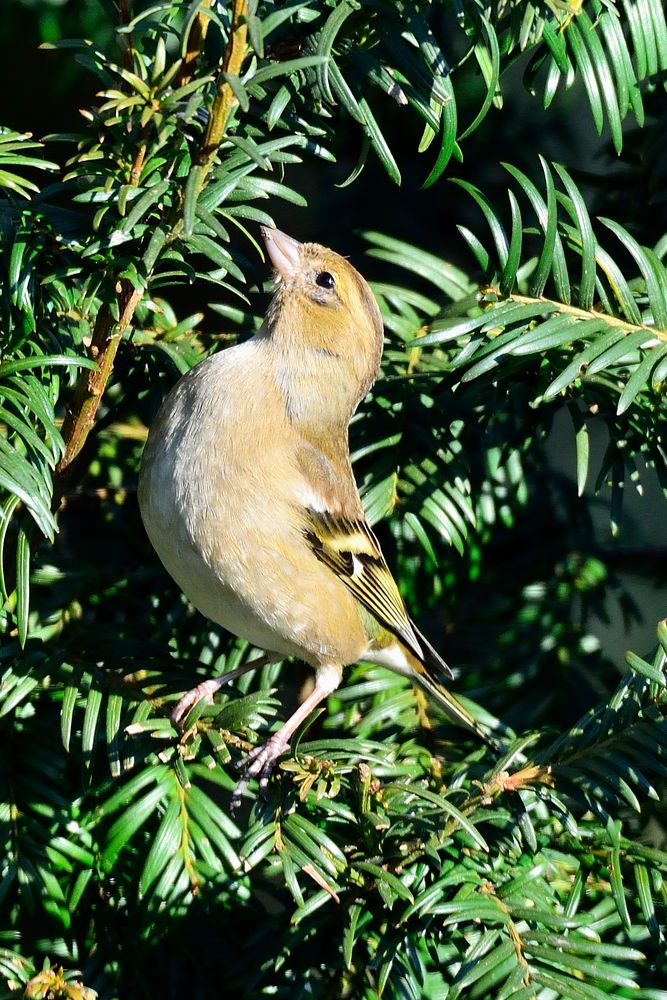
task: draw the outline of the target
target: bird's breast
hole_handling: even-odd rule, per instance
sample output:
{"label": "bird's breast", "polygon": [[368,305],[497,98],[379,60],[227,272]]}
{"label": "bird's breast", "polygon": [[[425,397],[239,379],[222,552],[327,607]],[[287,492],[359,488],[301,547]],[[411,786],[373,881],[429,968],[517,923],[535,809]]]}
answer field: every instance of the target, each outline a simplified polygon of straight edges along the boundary
{"label": "bird's breast", "polygon": [[259,647],[285,655],[297,655],[316,666],[323,662],[352,663],[369,644],[355,602],[342,583],[313,556],[303,534],[302,502],[316,493],[299,468],[296,443],[276,386],[250,342],[204,361],[181,380],[166,400],[151,429],[142,466],[139,490],[140,506],[147,533],[165,567],[198,610],[227,629]]}

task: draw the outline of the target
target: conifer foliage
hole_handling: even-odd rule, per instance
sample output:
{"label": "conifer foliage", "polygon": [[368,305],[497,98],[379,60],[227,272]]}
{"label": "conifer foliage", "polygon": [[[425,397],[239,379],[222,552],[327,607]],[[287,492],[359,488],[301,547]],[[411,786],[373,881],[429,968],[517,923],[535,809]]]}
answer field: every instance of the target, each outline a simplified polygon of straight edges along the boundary
{"label": "conifer foliage", "polygon": [[[665,584],[667,473],[667,242],[666,20],[661,0],[307,0],[207,0],[148,4],[119,0],[101,9],[89,38],[51,40],[53,67],[78,60],[92,94],[75,131],[36,136],[7,126],[0,129],[0,843],[0,997],[95,998],[240,996],[510,1000],[666,999],[667,622],[656,620],[652,649],[603,651],[598,638],[603,619],[642,615],[627,593],[623,565],[651,585]],[[329,186],[343,184],[351,199],[369,171],[388,177],[404,205],[418,195],[437,218],[444,197],[462,206],[465,220],[423,241],[397,234],[391,214],[356,212],[368,256],[354,263],[371,276],[387,329],[383,374],[351,428],[355,465],[369,519],[377,527],[414,615],[459,673],[455,690],[503,743],[500,755],[449,726],[408,683],[378,668],[355,668],[280,764],[265,799],[252,787],[238,816],[229,811],[237,763],[297,698],[308,675],[290,663],[265,666],[194,709],[182,734],[169,721],[175,698],[202,677],[232,669],[259,654],[197,615],[167,577],[147,543],[136,508],[136,478],[146,429],[169,385],[198,360],[257,330],[267,299],[257,225],[293,218],[295,235],[334,244],[308,221]],[[605,138],[598,170],[547,154],[558,107],[570,107],[578,129]],[[642,551],[622,550],[624,493],[657,483],[654,526]],[[534,126],[517,137],[517,164],[493,159],[493,132],[515,133],[512,94],[520,89]],[[567,469],[555,464],[549,438],[558,424]],[[485,161],[488,191],[466,166]]]}

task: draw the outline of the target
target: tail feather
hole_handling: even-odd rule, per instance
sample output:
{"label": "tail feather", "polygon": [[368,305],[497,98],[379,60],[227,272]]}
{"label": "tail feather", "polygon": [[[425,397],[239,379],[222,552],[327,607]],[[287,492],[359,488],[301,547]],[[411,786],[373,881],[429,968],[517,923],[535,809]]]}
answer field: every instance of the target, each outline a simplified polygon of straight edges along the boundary
{"label": "tail feather", "polygon": [[503,749],[490,733],[483,729],[472,715],[450,691],[442,683],[442,679],[453,679],[454,675],[451,669],[425,637],[412,624],[423,651],[421,660],[415,662],[411,674],[412,679],[454,723],[473,733],[498,753]]}
{"label": "tail feather", "polygon": [[502,751],[502,747],[489,732],[482,728],[474,717],[450,691],[441,684],[431,678],[427,673],[415,671],[412,679],[455,724],[473,733],[485,743],[498,752]]}
{"label": "tail feather", "polygon": [[450,680],[454,679],[454,672],[430,643],[424,635],[418,630],[413,622],[411,622],[412,627],[423,653],[421,660],[425,668],[433,670],[436,676],[440,673],[445,678]]}

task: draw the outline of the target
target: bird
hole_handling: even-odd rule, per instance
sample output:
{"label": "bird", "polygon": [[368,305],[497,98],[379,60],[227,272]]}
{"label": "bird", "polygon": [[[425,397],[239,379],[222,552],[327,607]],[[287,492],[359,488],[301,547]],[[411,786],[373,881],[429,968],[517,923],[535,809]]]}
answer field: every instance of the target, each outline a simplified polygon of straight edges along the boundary
{"label": "bird", "polygon": [[277,761],[285,753],[296,730],[341,683],[344,668],[355,663],[378,664],[411,679],[457,724],[490,743],[492,738],[444,685],[454,674],[410,616],[375,535],[367,522],[352,468],[349,449],[349,421],[378,377],[383,347],[383,319],[367,282],[346,258],[317,243],[301,242],[277,229],[261,227],[262,238],[275,274],[275,289],[260,330],[249,339],[211,355],[188,371],[167,395],[149,431],[140,469],[138,498],[145,530],[163,565],[193,605],[208,618],[265,652],[266,656],[197,686],[180,701],[171,717],[180,722],[202,694],[209,698],[227,681],[264,662],[292,657],[310,664],[316,675],[313,689],[281,727],[242,761],[244,789],[253,777],[264,790]]}

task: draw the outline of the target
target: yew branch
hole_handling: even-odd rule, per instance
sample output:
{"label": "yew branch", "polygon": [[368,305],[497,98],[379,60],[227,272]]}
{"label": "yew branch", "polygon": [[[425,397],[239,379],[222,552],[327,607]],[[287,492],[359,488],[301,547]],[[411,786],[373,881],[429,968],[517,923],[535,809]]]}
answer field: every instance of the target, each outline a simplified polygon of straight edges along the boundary
{"label": "yew branch", "polygon": [[[130,325],[136,308],[143,293],[125,280],[119,283],[118,299],[120,310],[118,319],[114,320],[110,306],[103,304],[98,313],[88,354],[98,363],[98,370],[86,370],[82,372],[63,423],[62,432],[65,443],[65,452],[57,468],[57,477],[61,478],[80,452],[94,423],[96,414],[112,370],[119,343]],[[63,496],[59,492],[58,501]]]}
{"label": "yew branch", "polygon": [[[65,443],[65,453],[57,468],[54,489],[54,507],[58,506],[64,493],[65,476],[80,453],[95,422],[96,414],[110,378],[119,344],[132,323],[135,312],[144,292],[123,278],[117,282],[116,311],[109,305],[102,305],[97,315],[89,354],[98,364],[98,370],[82,372],[76,387],[63,424],[62,432]],[[245,57],[247,45],[247,30],[248,0],[235,0],[232,11],[230,34],[224,56],[222,71],[198,157],[198,166],[201,173],[198,185],[201,189],[226,130],[230,116],[238,102],[224,74],[238,75]],[[200,15],[189,50],[192,61],[195,57],[195,49],[202,44],[206,33],[204,18]],[[138,184],[146,146],[140,144],[132,173],[132,184]],[[174,222],[168,239],[173,238],[182,224],[180,217]]]}
{"label": "yew branch", "polygon": [[225,76],[239,74],[247,49],[247,28],[248,0],[235,0],[233,5],[230,35],[214,100],[211,109],[207,129],[203,139],[199,159],[199,164],[202,170],[200,185],[202,185],[224,135],[231,114],[238,102]]}

